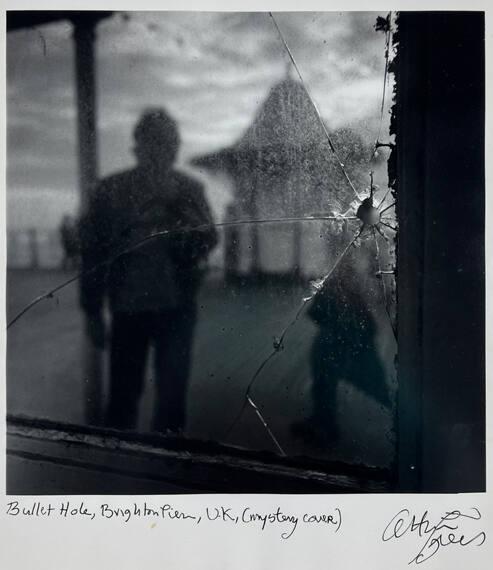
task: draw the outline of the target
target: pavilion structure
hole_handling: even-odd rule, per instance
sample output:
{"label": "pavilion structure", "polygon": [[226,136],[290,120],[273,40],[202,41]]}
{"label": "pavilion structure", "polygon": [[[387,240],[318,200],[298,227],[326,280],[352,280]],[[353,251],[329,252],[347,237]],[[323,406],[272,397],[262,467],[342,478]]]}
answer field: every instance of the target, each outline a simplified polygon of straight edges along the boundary
{"label": "pavilion structure", "polygon": [[[196,158],[191,162],[194,166],[215,173],[226,173],[231,178],[233,189],[232,201],[226,209],[225,220],[305,217],[311,215],[345,211],[354,198],[331,151],[318,116],[302,84],[288,74],[271,88],[265,100],[258,110],[253,121],[237,142],[230,147]],[[229,229],[225,233],[224,256],[226,277],[267,276],[310,277],[316,275],[331,261],[330,246],[326,238],[332,229],[327,222],[291,222],[283,224],[255,224]],[[333,132],[333,138],[343,156],[348,170],[357,179],[364,180],[359,161],[364,154],[363,145],[359,137],[346,128]]]}

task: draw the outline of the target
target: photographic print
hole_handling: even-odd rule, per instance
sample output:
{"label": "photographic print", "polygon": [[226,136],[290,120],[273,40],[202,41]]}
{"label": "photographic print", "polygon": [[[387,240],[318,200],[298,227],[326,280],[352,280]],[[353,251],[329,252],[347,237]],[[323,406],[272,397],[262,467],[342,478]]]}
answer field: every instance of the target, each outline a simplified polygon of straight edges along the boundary
{"label": "photographic print", "polygon": [[7,493],[17,495],[90,494],[483,492],[485,488],[484,37],[483,12],[289,12],[9,11],[6,18],[7,92]]}

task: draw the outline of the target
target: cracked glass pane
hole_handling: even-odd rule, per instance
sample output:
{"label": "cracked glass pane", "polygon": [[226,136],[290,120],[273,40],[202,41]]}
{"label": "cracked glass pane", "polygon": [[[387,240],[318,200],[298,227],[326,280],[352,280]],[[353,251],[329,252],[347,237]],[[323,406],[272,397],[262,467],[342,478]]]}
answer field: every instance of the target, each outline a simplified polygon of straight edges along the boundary
{"label": "cracked glass pane", "polygon": [[[388,70],[392,17],[371,13],[117,13],[97,24],[96,56],[100,177],[77,194],[76,116],[84,111],[76,106],[70,63],[72,39],[65,22],[12,33],[8,41],[9,223],[8,254],[8,412],[62,422],[170,434],[281,454],[383,466],[392,465],[395,449],[396,351],[395,243],[397,228],[394,193],[388,187],[389,115],[392,88]],[[25,105],[37,116],[28,124],[22,116]],[[44,90],[37,109],[31,92]],[[68,132],[73,145],[61,144]],[[55,101],[66,111],[55,114]]]}

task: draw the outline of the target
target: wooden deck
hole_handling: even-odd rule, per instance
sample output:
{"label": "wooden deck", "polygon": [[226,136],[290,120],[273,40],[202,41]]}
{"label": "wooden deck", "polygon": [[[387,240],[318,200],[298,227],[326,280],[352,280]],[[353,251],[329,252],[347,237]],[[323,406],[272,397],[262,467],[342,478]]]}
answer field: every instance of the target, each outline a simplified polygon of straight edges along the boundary
{"label": "wooden deck", "polygon": [[[227,441],[224,434],[243,405],[246,387],[258,366],[272,350],[273,340],[293,317],[299,307],[304,291],[298,286],[229,287],[218,277],[211,276],[202,289],[199,300],[199,320],[196,332],[189,398],[187,433],[190,437],[239,445],[249,449],[274,451],[273,444],[252,409],[248,407]],[[82,321],[77,302],[77,284],[70,286],[52,299],[43,301],[14,325],[8,333],[8,388],[7,401],[9,413],[72,423],[83,423],[84,379],[82,373]],[[324,456],[324,452],[308,448],[300,441],[293,439],[289,429],[292,423],[311,414],[309,352],[316,328],[307,318],[301,317],[285,338],[285,348],[272,359],[256,382],[253,397],[288,455]],[[332,459],[381,466],[387,466],[392,458],[393,441],[390,412],[342,382],[338,396],[338,414],[342,432],[339,446],[331,455]],[[7,311],[10,317],[34,297],[63,281],[68,274],[57,271],[37,271],[20,270],[8,272]],[[152,375],[149,369],[147,385],[142,399],[139,429],[144,432],[149,428],[153,396]],[[389,342],[385,349],[390,367],[396,347]]]}

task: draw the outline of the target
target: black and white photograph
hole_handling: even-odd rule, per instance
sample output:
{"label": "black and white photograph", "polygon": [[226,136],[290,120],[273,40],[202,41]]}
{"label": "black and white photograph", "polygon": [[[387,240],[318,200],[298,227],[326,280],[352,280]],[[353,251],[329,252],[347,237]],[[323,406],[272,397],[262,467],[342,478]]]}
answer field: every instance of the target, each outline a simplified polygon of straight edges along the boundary
{"label": "black and white photograph", "polygon": [[486,490],[485,274],[485,19],[482,11],[295,11],[140,11],[137,2],[133,11],[9,10],[6,14],[6,324],[6,489],[8,495],[159,495],[263,493],[267,494],[480,493]]}

